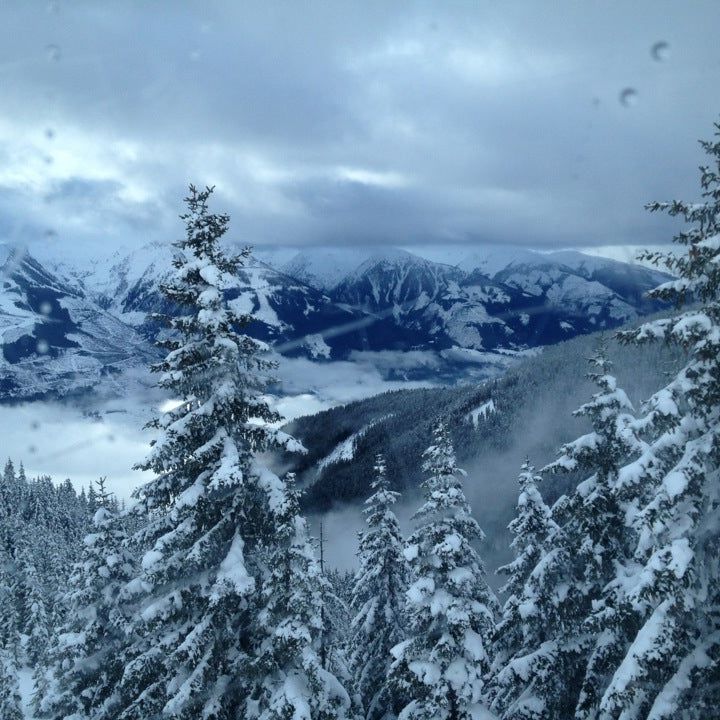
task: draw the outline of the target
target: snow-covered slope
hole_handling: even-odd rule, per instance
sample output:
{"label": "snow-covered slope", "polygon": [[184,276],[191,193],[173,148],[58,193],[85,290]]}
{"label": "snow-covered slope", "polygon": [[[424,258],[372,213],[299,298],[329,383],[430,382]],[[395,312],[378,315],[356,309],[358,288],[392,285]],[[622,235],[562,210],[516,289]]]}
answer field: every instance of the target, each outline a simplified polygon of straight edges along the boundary
{"label": "snow-covered slope", "polygon": [[399,313],[424,307],[431,302],[452,282],[459,282],[462,278],[462,273],[455,268],[426,260],[403,250],[396,250],[387,252],[373,254],[350,273],[332,290],[331,296],[338,301],[373,312],[377,312],[396,306]]}
{"label": "snow-covered slope", "polygon": [[519,247],[508,247],[496,245],[488,245],[475,248],[461,259],[457,266],[467,273],[479,272],[491,278],[501,271],[514,264],[526,265],[541,264],[545,256],[539,253]]}
{"label": "snow-covered slope", "polygon": [[[330,290],[338,284],[348,275],[359,266],[372,254],[371,250],[338,247],[340,248],[310,248],[300,251],[289,261],[277,267],[285,273],[321,290]],[[273,266],[272,259],[267,260]]]}
{"label": "snow-covered slope", "polygon": [[657,270],[632,263],[627,263],[607,258],[590,256],[576,251],[563,251],[549,254],[551,259],[572,270],[582,277],[601,283],[615,292],[639,310],[644,311],[652,311],[654,307],[645,296],[647,291],[668,280],[668,275]]}
{"label": "snow-covered slope", "polygon": [[657,309],[657,305],[646,301],[644,293],[663,279],[662,275],[646,268],[618,263],[597,263],[587,256],[588,263],[584,264],[575,257],[571,266],[550,256],[521,249],[485,248],[466,258],[457,266],[434,263],[403,251],[371,256],[327,293],[335,301],[371,312],[381,319],[394,321],[394,328],[383,330],[386,337],[394,334],[407,343],[407,332],[414,333],[416,341],[409,341],[411,347],[432,347],[444,349],[455,346],[478,350],[521,349],[547,344],[599,328],[611,328],[636,318],[639,313]]}
{"label": "snow-covered slope", "polygon": [[[251,335],[274,344],[289,354],[303,354],[313,357],[344,355],[348,352],[347,346],[360,350],[363,339],[351,328],[366,317],[364,313],[333,303],[323,291],[254,257],[238,274],[238,283],[224,289],[229,301],[243,312],[253,315],[256,320],[246,329]],[[98,304],[107,309],[123,322],[135,326],[149,341],[154,339],[160,326],[149,318],[154,313],[172,313],[174,309],[167,306],[160,288],[172,270],[173,247],[169,245],[147,245],[129,252],[120,250],[91,262],[89,269],[77,270],[58,265],[58,269],[75,277],[85,293]],[[335,340],[325,337],[326,331],[344,327],[350,328]],[[262,256],[273,257],[272,253],[265,252]]]}
{"label": "snow-covered slope", "polygon": [[89,298],[79,283],[50,271],[23,250],[6,247],[2,250],[0,272],[0,340],[3,348],[0,363],[0,400],[48,396],[65,396],[114,377],[131,368],[144,367],[155,355],[153,348],[130,326]]}
{"label": "snow-covered slope", "polygon": [[100,254],[90,259],[86,266],[70,265],[63,260],[54,261],[52,257],[41,257],[42,262],[56,273],[73,279],[91,299],[102,307],[116,313],[127,312],[129,296],[135,287],[146,285],[156,285],[167,276],[172,266],[173,246],[162,243],[153,243],[134,249],[121,247],[106,254]]}

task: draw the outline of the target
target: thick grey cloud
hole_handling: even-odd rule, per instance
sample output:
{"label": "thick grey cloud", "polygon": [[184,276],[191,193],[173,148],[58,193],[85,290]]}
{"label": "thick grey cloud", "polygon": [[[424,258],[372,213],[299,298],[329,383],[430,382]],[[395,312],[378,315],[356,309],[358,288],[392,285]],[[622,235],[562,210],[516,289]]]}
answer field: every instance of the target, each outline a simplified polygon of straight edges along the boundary
{"label": "thick grey cloud", "polygon": [[[716,40],[720,3],[708,2],[417,3],[343,2],[108,2],[56,0],[50,4],[16,1],[0,8],[0,81],[3,87],[3,112],[0,116],[0,184],[6,191],[0,205],[0,227],[5,235],[38,244],[54,236],[60,248],[124,242],[130,244],[177,236],[180,201],[186,182],[217,184],[219,206],[231,212],[235,237],[258,244],[387,243],[406,245],[490,242],[546,247],[658,243],[669,239],[675,226],[642,210],[650,199],[697,196],[698,137],[708,137],[720,110],[720,51]],[[627,104],[619,99],[625,87],[637,91]],[[660,41],[669,44],[655,58],[651,48]]]}

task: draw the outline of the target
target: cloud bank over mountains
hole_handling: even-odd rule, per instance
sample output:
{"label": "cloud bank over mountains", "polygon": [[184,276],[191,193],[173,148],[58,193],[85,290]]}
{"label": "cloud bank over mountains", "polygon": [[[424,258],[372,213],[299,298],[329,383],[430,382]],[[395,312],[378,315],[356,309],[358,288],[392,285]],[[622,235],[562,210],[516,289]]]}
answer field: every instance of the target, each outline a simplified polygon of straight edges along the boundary
{"label": "cloud bank over mountains", "polygon": [[[87,247],[173,239],[181,230],[176,218],[187,181],[217,185],[217,204],[231,213],[234,240],[262,245],[426,245],[492,243],[540,248],[641,245],[669,241],[674,225],[642,210],[649,199],[696,195],[697,138],[706,136],[720,108],[720,55],[715,36],[720,10],[718,3],[566,3],[549,10],[539,3],[312,3],[192,2],[174,6],[129,2],[24,3],[17,0],[0,9],[0,66],[4,111],[0,124],[0,232],[3,240],[30,246],[58,243],[67,254],[86,252]],[[659,41],[668,43],[661,54],[652,50]]]}

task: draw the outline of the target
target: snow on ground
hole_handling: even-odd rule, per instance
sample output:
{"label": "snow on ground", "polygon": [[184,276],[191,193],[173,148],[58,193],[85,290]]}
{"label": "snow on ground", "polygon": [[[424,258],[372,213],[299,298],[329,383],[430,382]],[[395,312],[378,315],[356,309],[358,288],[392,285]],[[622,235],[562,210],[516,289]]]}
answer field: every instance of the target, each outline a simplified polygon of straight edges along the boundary
{"label": "snow on ground", "polygon": [[305,339],[305,344],[313,358],[323,358],[330,359],[331,348],[325,341],[321,333],[307,335]]}
{"label": "snow on ground", "polygon": [[257,301],[257,307],[253,312],[254,317],[272,327],[281,328],[285,325],[278,317],[275,311],[270,304],[269,299],[273,292],[277,288],[268,281],[266,274],[265,268],[249,265],[244,268],[245,273],[249,279],[249,283],[253,290],[253,293],[247,293]]}
{"label": "snow on ground", "polygon": [[31,708],[32,697],[34,692],[33,673],[32,669],[28,667],[23,667],[18,670],[18,683],[21,699],[22,710],[26,720],[34,720],[35,717]]}
{"label": "snow on ground", "polygon": [[385,416],[374,421],[363,427],[358,431],[337,445],[326,457],[319,461],[317,468],[319,471],[326,467],[341,462],[350,460],[354,457],[357,446],[357,442],[375,425],[382,420],[386,419],[389,416]]}
{"label": "snow on ground", "polygon": [[331,465],[350,460],[354,457],[356,448],[357,442],[366,432],[366,428],[363,429],[353,434],[334,448],[333,451],[324,458],[318,464],[318,471]]}
{"label": "snow on ground", "polygon": [[496,408],[493,399],[490,399],[482,404],[478,407],[466,414],[465,419],[472,423],[473,427],[477,428],[481,418],[485,420],[496,411]]}

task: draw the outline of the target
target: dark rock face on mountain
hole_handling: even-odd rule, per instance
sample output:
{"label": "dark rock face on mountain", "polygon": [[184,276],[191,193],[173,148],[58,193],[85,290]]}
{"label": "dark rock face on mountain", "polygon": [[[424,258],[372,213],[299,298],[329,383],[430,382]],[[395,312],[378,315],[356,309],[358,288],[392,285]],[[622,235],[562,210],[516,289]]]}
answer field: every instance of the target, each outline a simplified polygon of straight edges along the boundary
{"label": "dark rock face on mountain", "polygon": [[[324,511],[348,503],[359,503],[371,493],[372,469],[377,453],[382,453],[398,490],[414,492],[423,478],[421,453],[432,441],[433,427],[441,420],[450,431],[460,464],[469,471],[468,489],[493,501],[486,503],[491,514],[499,508],[495,491],[502,487],[507,514],[497,528],[505,528],[517,499],[516,472],[527,455],[540,467],[553,459],[561,445],[584,431],[585,423],[572,412],[597,390],[587,377],[588,359],[597,348],[598,334],[589,334],[546,348],[542,353],[522,359],[497,380],[446,387],[416,388],[386,392],[291,421],[285,428],[309,450],[303,455],[287,455],[284,460],[304,488],[303,501],[309,511]],[[660,387],[669,369],[682,367],[686,358],[682,351],[660,343],[642,347],[622,345],[615,340],[608,340],[608,351],[617,377],[636,407]],[[545,489],[552,502],[583,474],[569,477],[548,476]],[[497,522],[490,514],[486,522]]]}
{"label": "dark rock face on mountain", "polygon": [[[556,342],[599,329],[616,327],[658,307],[643,296],[667,276],[643,267],[571,253],[544,255],[525,251],[516,259],[510,257],[492,266],[483,263],[483,255],[456,266],[434,263],[403,251],[390,251],[373,255],[339,280],[326,285],[324,289],[335,302],[367,312],[391,327],[383,333],[367,329],[371,349],[391,349],[387,335],[399,336],[402,347],[444,349],[455,347],[477,350],[520,350]],[[321,257],[311,256],[303,260],[297,257],[289,266],[301,268],[308,278],[333,278],[333,273],[314,268],[311,260],[320,265]]]}

